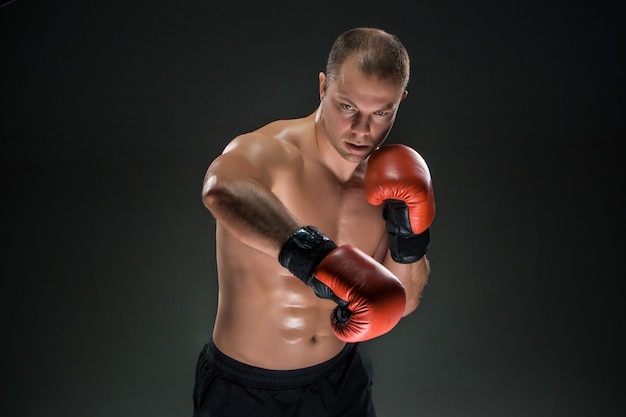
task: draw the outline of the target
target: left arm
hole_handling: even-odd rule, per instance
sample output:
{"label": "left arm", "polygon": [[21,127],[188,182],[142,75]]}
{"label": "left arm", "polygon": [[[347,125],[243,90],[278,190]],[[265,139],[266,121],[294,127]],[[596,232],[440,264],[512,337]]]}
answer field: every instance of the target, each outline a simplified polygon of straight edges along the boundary
{"label": "left arm", "polygon": [[397,276],[404,285],[406,293],[406,304],[403,316],[408,315],[416,309],[419,303],[430,272],[429,262],[426,255],[430,242],[430,227],[435,215],[435,204],[430,172],[424,159],[413,149],[404,145],[389,145],[379,149],[370,156],[365,174],[364,188],[367,199],[372,205],[382,205],[383,215],[387,223],[388,249],[382,264]]}

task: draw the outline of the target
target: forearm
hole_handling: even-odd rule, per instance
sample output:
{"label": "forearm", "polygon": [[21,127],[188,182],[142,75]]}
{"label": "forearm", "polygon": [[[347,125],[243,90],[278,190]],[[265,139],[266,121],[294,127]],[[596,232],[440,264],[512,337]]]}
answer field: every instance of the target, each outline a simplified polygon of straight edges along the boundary
{"label": "forearm", "polygon": [[207,175],[203,192],[203,203],[211,212],[218,222],[222,223],[233,235],[246,244],[272,256],[277,257],[281,247],[289,237],[300,225],[283,204],[266,186],[254,180],[235,176],[214,173]]}
{"label": "forearm", "polygon": [[406,295],[406,304],[403,316],[407,316],[417,309],[430,273],[430,264],[426,255],[418,261],[410,264],[401,264],[392,260],[389,253],[382,264],[397,276],[405,287]]}

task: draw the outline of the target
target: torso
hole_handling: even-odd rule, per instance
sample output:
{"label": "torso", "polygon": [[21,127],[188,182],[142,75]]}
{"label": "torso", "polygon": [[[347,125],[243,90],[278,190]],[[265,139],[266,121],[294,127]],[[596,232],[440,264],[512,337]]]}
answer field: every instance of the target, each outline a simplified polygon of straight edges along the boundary
{"label": "torso", "polygon": [[[337,306],[334,302],[316,297],[310,288],[294,277],[273,258],[242,243],[218,223],[216,238],[219,291],[218,309],[213,335],[214,342],[221,351],[236,360],[267,369],[296,369],[314,365],[334,357],[345,344],[335,337],[330,326],[330,312]],[[304,157],[304,167],[289,173],[282,173],[275,182],[273,191],[302,224],[314,225],[338,244],[351,243],[380,261],[386,252],[384,244],[385,228],[379,207],[371,206],[365,198],[362,188],[362,174],[358,169],[349,181],[341,181],[314,157]],[[313,141],[314,131],[312,118],[279,122],[262,132],[300,148]]]}

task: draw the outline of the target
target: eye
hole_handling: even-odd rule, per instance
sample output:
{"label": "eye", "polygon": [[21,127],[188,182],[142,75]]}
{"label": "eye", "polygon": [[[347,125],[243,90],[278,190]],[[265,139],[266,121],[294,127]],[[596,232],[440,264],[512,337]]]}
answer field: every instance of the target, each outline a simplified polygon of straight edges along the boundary
{"label": "eye", "polygon": [[389,113],[385,111],[378,111],[374,113],[375,115],[380,116],[382,117],[387,115]]}
{"label": "eye", "polygon": [[349,111],[353,110],[355,108],[349,104],[344,103],[342,104],[341,105],[342,109]]}

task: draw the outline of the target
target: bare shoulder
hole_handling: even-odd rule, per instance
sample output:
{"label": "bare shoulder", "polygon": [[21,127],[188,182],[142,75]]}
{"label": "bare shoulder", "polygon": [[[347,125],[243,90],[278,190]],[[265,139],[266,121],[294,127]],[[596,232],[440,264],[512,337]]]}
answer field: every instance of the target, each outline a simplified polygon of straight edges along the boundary
{"label": "bare shoulder", "polygon": [[288,177],[301,171],[304,165],[302,147],[307,142],[311,142],[308,137],[315,129],[308,127],[307,118],[302,119],[282,120],[270,123],[254,131],[239,135],[232,139],[226,146],[221,154],[210,165],[207,174],[207,178],[217,176],[233,178],[246,178],[253,179],[271,187],[280,178]]}
{"label": "bare shoulder", "polygon": [[307,134],[304,119],[295,119],[293,120],[281,120],[270,123],[254,131],[237,136],[226,146],[223,152],[224,155],[232,153],[240,156],[268,167],[273,167],[278,168],[284,165],[289,166],[301,158],[301,148],[300,144],[306,139]]}
{"label": "bare shoulder", "polygon": [[274,121],[256,130],[235,137],[225,148],[222,154],[244,159],[258,167],[262,167],[266,169],[279,170],[286,168],[292,169],[302,163],[303,149],[314,141],[314,123],[310,117],[304,118]]}

